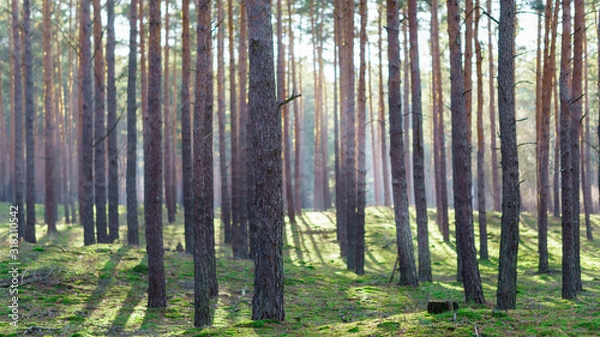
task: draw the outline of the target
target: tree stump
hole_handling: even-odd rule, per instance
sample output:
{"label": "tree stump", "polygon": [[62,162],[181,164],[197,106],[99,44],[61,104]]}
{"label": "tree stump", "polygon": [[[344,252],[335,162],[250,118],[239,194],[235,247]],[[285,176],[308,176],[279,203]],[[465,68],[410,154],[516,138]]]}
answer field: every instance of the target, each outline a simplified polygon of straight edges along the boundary
{"label": "tree stump", "polygon": [[449,311],[457,311],[458,309],[458,304],[457,302],[445,301],[429,301],[427,307],[427,312],[430,314],[438,314]]}

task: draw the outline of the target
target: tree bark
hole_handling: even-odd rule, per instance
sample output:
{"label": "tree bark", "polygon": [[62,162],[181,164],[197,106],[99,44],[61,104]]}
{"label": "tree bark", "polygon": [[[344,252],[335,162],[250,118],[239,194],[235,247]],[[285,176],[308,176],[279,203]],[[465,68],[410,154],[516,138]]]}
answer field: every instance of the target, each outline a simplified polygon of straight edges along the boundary
{"label": "tree bark", "polygon": [[197,37],[196,84],[194,112],[194,140],[193,145],[194,167],[193,184],[194,188],[195,232],[194,257],[194,326],[199,327],[211,325],[210,303],[212,270],[211,254],[214,254],[214,243],[211,239],[211,234],[214,240],[213,185],[212,123],[212,108],[213,100],[212,89],[211,24],[211,0],[202,0],[197,3]]}
{"label": "tree bark", "polygon": [[106,178],[105,151],[106,147],[105,138],[106,133],[105,122],[105,84],[104,61],[102,43],[102,34],[103,29],[101,19],[101,7],[100,0],[93,0],[94,16],[93,28],[94,46],[94,77],[95,81],[94,104],[94,138],[93,142],[94,152],[94,175],[95,191],[94,191],[96,210],[96,215],[97,239],[98,243],[109,243],[107,227],[106,202]]}
{"label": "tree bark", "polygon": [[560,104],[561,108],[560,125],[561,170],[562,228],[562,298],[567,299],[575,299],[577,296],[577,285],[575,265],[576,261],[575,244],[575,229],[574,212],[571,191],[573,187],[572,182],[571,139],[570,129],[571,115],[571,89],[569,83],[571,72],[570,58],[571,54],[571,0],[566,0],[562,2],[563,9],[562,20],[563,31],[562,36],[560,80]]}
{"label": "tree bark", "polygon": [[[239,136],[242,130],[238,131],[238,123],[241,116],[238,115],[236,93],[236,79],[234,47],[233,4],[233,0],[228,0],[228,29],[229,33],[228,37],[229,45],[229,71],[230,97],[230,122],[231,128],[230,132],[231,142],[231,169],[232,173],[231,218],[234,226],[242,223],[240,218],[243,206],[240,201],[242,186],[240,186],[240,182],[243,178],[240,173],[242,168],[240,155]],[[236,255],[237,246],[232,240],[233,232],[236,230],[231,223],[222,221],[224,225],[224,235],[225,243],[232,243],[232,247],[234,258]],[[223,168],[221,172],[223,186]]]}
{"label": "tree bark", "polygon": [[[407,191],[414,191],[413,183],[414,181],[412,160],[410,144],[410,135],[412,114],[410,113],[412,101],[410,99],[411,95],[410,84],[410,74],[409,47],[408,24],[408,20],[403,20],[402,24],[404,57],[403,73],[403,90],[404,94],[403,99],[403,121],[404,125],[403,132],[404,142],[403,140],[404,150],[404,162],[406,173]],[[414,193],[406,192],[408,193],[409,205],[414,205]],[[407,17],[408,16],[405,6],[402,11],[402,16]]]}
{"label": "tree bark", "polygon": [[408,13],[410,52],[410,62],[412,98],[412,109],[411,113],[412,117],[413,135],[413,168],[415,205],[417,213],[419,272],[419,281],[424,282],[432,282],[431,260],[429,246],[426,191],[424,169],[423,128],[423,117],[421,97],[421,79],[419,59],[418,36],[417,7],[416,0],[410,0],[408,3]]}
{"label": "tree bark", "polygon": [[172,125],[170,107],[170,71],[169,62],[170,50],[169,43],[170,23],[169,0],[165,0],[165,6],[166,12],[164,17],[165,23],[165,34],[164,57],[164,65],[163,69],[164,73],[163,98],[163,105],[164,127],[163,133],[164,141],[163,149],[164,153],[163,159],[164,181],[164,199],[167,212],[167,218],[169,223],[175,223],[175,203],[174,196],[172,192],[174,183],[173,178],[172,156],[173,156],[171,143],[172,143],[171,133]]}
{"label": "tree bark", "polygon": [[360,29],[360,40],[358,96],[357,135],[357,159],[358,163],[357,186],[357,207],[356,238],[354,259],[354,270],[357,275],[364,275],[365,233],[365,218],[366,196],[366,130],[366,56],[367,32],[366,30],[368,17],[366,0],[359,0]]}
{"label": "tree bark", "polygon": [[162,161],[162,139],[161,130],[162,126],[161,109],[161,79],[162,75],[161,62],[161,19],[160,0],[149,0],[149,53],[148,94],[147,129],[144,136],[144,156],[145,160],[144,171],[145,213],[149,284],[148,291],[148,307],[166,307],[165,275],[163,260],[162,207],[162,182],[163,178]]}
{"label": "tree bark", "polygon": [[269,319],[284,320],[285,316],[283,301],[283,258],[282,254],[283,202],[282,198],[281,121],[276,99],[275,86],[271,17],[271,8],[269,0],[247,0],[250,68],[249,85],[249,108],[253,146],[252,148],[252,169],[254,173],[256,193],[255,221],[257,221],[254,290],[252,313],[252,320]]}
{"label": "tree bark", "polygon": [[518,159],[516,135],[515,104],[515,81],[514,77],[515,69],[514,61],[516,16],[515,2],[511,0],[501,0],[500,7],[500,14],[498,52],[498,102],[500,126],[502,166],[502,214],[500,251],[498,277],[497,302],[498,310],[516,309],[517,281],[517,262],[519,239],[519,222],[521,201],[519,187],[520,183],[519,178]]}
{"label": "tree bark", "polygon": [[[482,65],[483,59],[481,46],[479,39],[475,38],[476,65],[477,79],[477,136],[478,140],[477,157],[477,194],[480,247],[479,253],[482,260],[487,260],[489,256],[488,252],[487,235],[486,202],[485,173],[485,145],[483,119],[483,78]],[[480,11],[480,1],[476,0],[475,11],[475,25],[474,36],[479,37],[479,25],[481,16]]]}
{"label": "tree bark", "polygon": [[573,54],[573,69],[571,87],[571,105],[570,138],[572,170],[572,186],[571,193],[573,212],[574,229],[575,269],[575,278],[577,291],[582,291],[580,252],[580,214],[581,210],[580,199],[580,194],[581,150],[580,145],[583,95],[582,85],[583,65],[583,38],[585,27],[585,5],[583,0],[574,0]]}
{"label": "tree bark", "polygon": [[130,25],[128,71],[127,96],[127,157],[126,180],[127,208],[127,241],[129,245],[139,245],[138,221],[138,215],[137,184],[136,180],[137,178],[137,118],[136,111],[137,107],[136,102],[137,64],[137,18],[138,4],[137,0],[132,0],[130,4]]}
{"label": "tree bark", "polygon": [[584,73],[585,85],[584,92],[586,100],[585,101],[585,128],[582,134],[582,144],[586,144],[584,150],[582,150],[582,159],[581,182],[583,193],[583,195],[585,214],[586,238],[591,241],[593,240],[593,236],[590,217],[590,214],[594,212],[592,201],[590,176],[592,171],[591,164],[592,159],[591,154],[591,147],[592,141],[590,136],[590,132],[589,97],[589,83],[588,78],[589,74],[588,69],[589,66],[588,59],[589,54],[587,50],[587,34],[584,30],[584,50],[586,54],[584,61]]}
{"label": "tree bark", "polygon": [[369,118],[371,141],[372,172],[374,183],[373,185],[374,201],[375,206],[382,206],[382,193],[381,191],[382,185],[381,181],[382,177],[379,159],[380,159],[379,154],[378,140],[376,132],[376,125],[378,125],[376,118],[375,120],[374,99],[374,95],[372,87],[373,77],[373,70],[371,60],[371,49],[369,44],[368,47],[368,60],[367,71],[369,76],[368,83],[369,111]]}
{"label": "tree bark", "polygon": [[[294,187],[294,193],[295,211],[300,215],[302,211],[301,188],[300,189],[302,175],[301,171],[303,129],[301,121],[301,113],[298,101],[294,99],[293,103],[294,115]],[[296,79],[296,62],[294,48],[294,31],[292,25],[292,17],[294,4],[293,0],[287,0],[288,16],[289,51],[291,62],[292,88],[292,92],[299,92],[298,90]]]}
{"label": "tree bark", "polygon": [[36,243],[36,236],[35,225],[36,221],[35,206],[36,185],[35,160],[34,118],[35,119],[33,66],[31,20],[31,0],[24,0],[23,5],[24,18],[23,23],[24,58],[25,96],[25,113],[26,119],[25,123],[26,141],[26,186],[27,222],[25,228],[24,237],[25,241],[32,243]]}
{"label": "tree bark", "polygon": [[461,62],[462,61],[460,43],[460,15],[457,0],[447,0],[448,12],[448,29],[450,41],[451,82],[452,142],[453,172],[455,216],[457,244],[457,250],[459,254],[459,258],[462,262],[462,277],[466,302],[485,303],[474,244],[472,204],[471,192],[472,188],[471,157],[470,148],[467,135],[467,117],[463,93],[465,92]]}
{"label": "tree bark", "polygon": [[190,38],[190,11],[189,13],[190,0],[183,0],[182,5],[182,62],[181,85],[181,142],[182,150],[181,154],[182,160],[182,170],[184,213],[184,220],[186,252],[193,255],[194,249],[194,209],[193,184],[192,153],[191,122],[190,109],[190,69],[191,61]]}
{"label": "tree bark", "polygon": [[[114,22],[115,18],[114,7],[115,5],[114,0],[107,0],[107,44],[106,48],[107,70],[107,120],[108,136],[107,140],[108,162],[108,215],[109,241],[119,240],[119,220],[118,216],[119,194],[118,155],[117,138],[117,117],[116,113],[117,107],[117,98],[115,72],[115,37]],[[137,7],[132,7],[134,13]]]}
{"label": "tree bark", "polygon": [[93,208],[93,149],[92,145],[93,139],[93,118],[92,109],[93,105],[92,84],[92,76],[91,72],[92,66],[91,33],[90,4],[90,0],[82,0],[80,7],[80,25],[79,40],[80,53],[79,74],[81,85],[81,112],[78,125],[80,137],[78,141],[79,147],[79,212],[80,218],[84,231],[84,245],[90,245],[95,243]]}
{"label": "tree bark", "polygon": [[56,232],[56,225],[57,209],[54,172],[55,143],[54,140],[54,95],[53,74],[54,68],[52,56],[52,47],[51,10],[49,0],[44,0],[43,7],[43,39],[44,57],[43,61],[44,75],[44,95],[45,129],[45,217],[49,234]]}
{"label": "tree bark", "polygon": [[388,87],[390,143],[390,151],[392,171],[392,181],[394,201],[394,212],[396,223],[396,237],[400,269],[400,285],[418,286],[419,281],[415,261],[411,230],[409,221],[407,188],[406,183],[406,172],[404,164],[404,153],[402,119],[402,104],[400,92],[400,77],[399,32],[399,0],[386,0],[387,16],[388,48]]}
{"label": "tree bark", "polygon": [[21,62],[22,57],[21,48],[20,28],[19,17],[19,0],[12,0],[12,35],[13,39],[12,50],[12,85],[13,91],[12,100],[14,129],[14,166],[13,170],[15,187],[14,190],[14,204],[18,211],[17,220],[19,225],[18,230],[19,238],[24,237],[26,225],[25,220],[24,193],[24,183],[23,176],[24,168],[23,145],[23,98]]}

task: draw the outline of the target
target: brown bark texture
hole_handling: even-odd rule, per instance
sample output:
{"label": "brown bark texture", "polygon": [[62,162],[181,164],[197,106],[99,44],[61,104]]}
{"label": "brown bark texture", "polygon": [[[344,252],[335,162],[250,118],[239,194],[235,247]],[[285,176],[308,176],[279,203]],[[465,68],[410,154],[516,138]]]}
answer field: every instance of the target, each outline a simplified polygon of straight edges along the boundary
{"label": "brown bark texture", "polygon": [[129,18],[130,23],[128,66],[127,99],[127,155],[126,178],[127,226],[127,243],[130,245],[139,245],[138,213],[137,186],[137,118],[136,93],[137,71],[137,20],[138,4],[137,0],[132,0]]}
{"label": "brown bark texture", "polygon": [[35,230],[36,216],[35,212],[36,180],[35,149],[34,126],[35,112],[34,99],[35,95],[34,90],[33,65],[31,21],[31,0],[23,0],[23,11],[24,15],[23,24],[23,33],[24,53],[23,60],[25,87],[24,91],[25,101],[26,163],[26,214],[27,216],[24,237],[25,241],[32,243],[36,243],[36,234]]}
{"label": "brown bark texture", "polygon": [[13,169],[14,179],[14,204],[17,209],[18,232],[19,238],[24,236],[26,224],[25,219],[24,194],[25,183],[23,178],[24,172],[23,135],[23,120],[24,112],[22,103],[23,101],[22,75],[21,70],[21,44],[19,14],[19,0],[12,0],[12,37],[13,41],[11,58],[13,71],[12,82],[13,93],[12,98],[12,104],[13,110],[12,114],[14,122],[14,165]]}
{"label": "brown bark texture", "polygon": [[357,181],[357,214],[354,263],[354,270],[357,275],[364,275],[365,233],[365,218],[366,196],[366,156],[365,152],[366,148],[366,75],[366,55],[367,34],[366,30],[367,22],[367,0],[360,0],[359,4],[360,24],[360,40],[358,96],[357,135],[357,160],[358,164]]}
{"label": "brown bark texture", "polygon": [[[109,241],[113,242],[119,238],[119,220],[118,216],[119,194],[118,154],[117,139],[117,97],[116,86],[115,63],[115,28],[114,24],[115,16],[114,10],[115,4],[114,0],[107,0],[106,4],[107,8],[107,44],[106,48],[107,70],[107,128],[108,174],[108,215]],[[137,7],[132,7],[134,13]]]}

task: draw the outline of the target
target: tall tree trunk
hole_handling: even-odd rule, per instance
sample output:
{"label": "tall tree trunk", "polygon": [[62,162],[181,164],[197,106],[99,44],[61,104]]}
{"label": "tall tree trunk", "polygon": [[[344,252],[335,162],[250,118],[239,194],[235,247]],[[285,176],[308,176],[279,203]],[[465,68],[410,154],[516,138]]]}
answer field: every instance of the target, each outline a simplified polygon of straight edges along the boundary
{"label": "tall tree trunk", "polygon": [[497,306],[499,310],[515,309],[516,305],[517,285],[517,262],[519,239],[519,222],[521,201],[519,187],[520,183],[519,178],[515,112],[515,81],[514,77],[515,69],[514,63],[516,16],[515,2],[511,0],[500,0],[500,15],[498,49],[498,102],[500,126],[502,166],[502,211],[500,251],[498,275]]}
{"label": "tall tree trunk", "polygon": [[27,222],[25,227],[24,238],[27,242],[35,243],[36,239],[35,222],[36,224],[35,203],[36,188],[35,157],[35,144],[34,131],[35,114],[34,97],[33,66],[31,22],[31,0],[24,0],[23,4],[24,20],[23,19],[24,65],[25,89],[24,93],[25,97],[25,113],[26,119],[25,123],[26,141],[26,186]]}
{"label": "tall tree trunk", "polygon": [[144,171],[145,213],[149,284],[148,291],[148,307],[166,307],[165,274],[163,260],[164,255],[163,248],[162,217],[162,182],[163,178],[162,159],[162,138],[161,131],[162,127],[161,110],[161,79],[162,75],[161,62],[161,19],[160,0],[149,0],[149,53],[148,94],[147,129],[144,136],[144,156],[145,160]]}
{"label": "tall tree trunk", "polygon": [[570,138],[572,170],[572,200],[574,228],[575,260],[575,278],[577,291],[582,291],[580,252],[580,180],[581,160],[580,145],[583,93],[582,87],[583,59],[583,38],[585,27],[585,5],[583,0],[574,0],[573,54],[573,69],[571,87],[571,113]]}
{"label": "tall tree trunk", "polygon": [[[490,128],[490,145],[491,161],[492,183],[492,188],[493,210],[497,212],[501,211],[501,194],[498,173],[498,168],[499,164],[497,156],[497,143],[496,120],[495,104],[496,104],[495,94],[496,92],[494,84],[494,68],[493,45],[492,18],[488,15],[488,51],[489,55],[488,59],[489,65],[489,106]],[[487,12],[492,14],[492,4],[491,0],[487,0]]]}
{"label": "tall tree trunk", "polygon": [[388,156],[390,155],[387,150],[385,126],[385,110],[384,97],[383,74],[382,58],[383,52],[382,24],[383,16],[383,10],[381,10],[378,19],[378,47],[379,51],[378,55],[379,79],[379,106],[378,108],[379,132],[381,144],[381,152],[383,176],[384,205],[388,207],[392,206],[390,194],[390,178],[388,160]]}
{"label": "tall tree trunk", "polygon": [[[479,38],[475,38],[476,65],[477,79],[477,137],[478,141],[477,156],[477,191],[478,213],[480,244],[480,258],[484,260],[488,259],[487,230],[486,207],[485,172],[485,145],[483,119],[483,80],[482,63],[483,61],[482,50]],[[475,11],[475,28],[474,33],[475,37],[479,37],[479,27],[481,15],[480,12],[480,1],[476,0]]]}
{"label": "tall tree trunk", "polygon": [[321,116],[323,108],[321,84],[319,74],[319,63],[317,26],[318,10],[315,13],[315,3],[311,0],[310,5],[311,39],[313,47],[312,55],[313,57],[313,77],[314,99],[314,155],[313,208],[316,211],[324,211],[323,203],[324,204],[321,186],[325,183],[322,180],[322,162],[321,143],[322,141],[321,136],[322,120]]}
{"label": "tall tree trunk", "polygon": [[95,194],[97,238],[98,243],[109,243],[107,227],[106,202],[106,176],[105,153],[106,146],[105,139],[106,131],[104,117],[105,119],[105,83],[104,62],[102,42],[103,26],[102,28],[101,14],[102,8],[99,0],[93,0],[94,14],[94,77],[95,81],[94,104],[94,152]]}
{"label": "tall tree trunk", "polygon": [[174,183],[173,178],[172,158],[173,154],[171,151],[172,147],[171,131],[172,127],[171,125],[170,100],[170,71],[169,62],[170,50],[169,43],[170,23],[169,0],[165,0],[165,34],[164,57],[164,72],[163,101],[164,131],[163,130],[164,144],[163,149],[164,153],[163,157],[164,183],[164,198],[167,211],[167,216],[169,223],[175,223],[175,197],[172,192]]}
{"label": "tall tree trunk", "polygon": [[375,118],[374,101],[374,95],[372,87],[373,77],[373,70],[371,60],[371,49],[369,44],[368,47],[368,60],[367,71],[369,76],[368,85],[369,109],[369,118],[371,141],[371,148],[372,170],[374,184],[373,188],[374,196],[374,202],[375,206],[381,206],[382,202],[381,197],[382,197],[381,188],[382,187],[381,180],[382,179],[379,159],[378,140],[376,132],[376,125],[378,124]]}
{"label": "tall tree trunk", "polygon": [[252,320],[269,319],[283,320],[285,316],[283,304],[283,280],[282,231],[284,218],[282,197],[281,126],[280,112],[276,101],[274,68],[270,1],[266,0],[247,0],[248,20],[250,71],[249,81],[249,108],[253,146],[252,160],[256,186],[256,213],[255,218],[257,222],[254,291],[252,313]]}
{"label": "tall tree trunk", "polygon": [[209,306],[209,296],[213,295],[212,290],[213,275],[214,271],[211,259],[214,255],[213,172],[212,135],[212,112],[213,106],[211,40],[211,0],[202,0],[197,3],[197,37],[196,86],[194,112],[194,165],[194,177],[195,219],[194,268],[194,293],[194,326],[199,327],[212,324]]}
{"label": "tall tree trunk", "polygon": [[367,32],[366,30],[368,17],[366,0],[359,0],[360,29],[360,40],[358,96],[357,135],[357,159],[358,163],[357,182],[357,208],[356,237],[354,261],[354,270],[357,275],[364,275],[365,236],[365,218],[366,196],[366,156],[365,152],[366,148],[366,88],[366,56]]}
{"label": "tall tree trunk", "polygon": [[569,299],[575,299],[577,295],[577,284],[575,264],[576,263],[575,242],[575,217],[571,190],[573,189],[572,180],[571,141],[570,125],[571,121],[571,88],[569,84],[571,69],[570,61],[571,53],[571,0],[566,0],[562,2],[563,13],[562,16],[562,24],[563,30],[562,35],[560,80],[560,101],[561,109],[560,126],[561,167],[562,231],[562,298]]}
{"label": "tall tree trunk", "polygon": [[448,12],[448,28],[450,43],[451,81],[452,143],[453,173],[455,216],[458,258],[462,261],[462,276],[466,302],[485,303],[474,244],[472,202],[471,192],[472,188],[471,159],[470,147],[467,136],[467,115],[463,96],[464,90],[463,76],[461,64],[460,32],[459,23],[461,19],[457,0],[447,0]]}
{"label": "tall tree trunk", "polygon": [[246,7],[246,1],[240,1],[240,32],[239,55],[239,73],[240,87],[239,91],[240,121],[240,146],[243,150],[241,160],[245,165],[242,172],[243,178],[241,182],[243,186],[240,202],[242,206],[241,221],[242,225],[239,240],[239,246],[246,250],[248,246],[248,238],[250,243],[250,256],[253,260],[256,256],[257,230],[256,231],[257,222],[255,217],[256,201],[256,190],[254,173],[252,170],[252,158],[253,148],[251,119],[248,107],[247,96],[248,72],[248,31]]}
{"label": "tall tree trunk", "polygon": [[[227,149],[225,129],[225,89],[224,85],[225,79],[224,54],[224,35],[225,25],[219,24],[217,28],[217,108],[219,140],[219,162],[221,190],[221,221],[224,227],[225,233],[230,230],[232,225],[231,221],[233,216],[233,226],[239,226],[238,213],[232,214],[232,209],[231,205],[237,203],[239,192],[238,188],[239,170],[238,146],[237,137],[238,133],[237,126],[237,118],[236,109],[232,106],[230,111],[231,125],[231,171],[232,195],[229,194],[228,174],[227,163]],[[224,18],[222,0],[217,0],[217,22],[223,22]],[[235,74],[234,67],[230,70]]]}
{"label": "tall tree trunk", "polygon": [[54,93],[53,76],[54,68],[52,56],[51,10],[49,0],[44,0],[43,7],[43,38],[44,58],[43,62],[44,72],[44,95],[45,129],[45,183],[46,187],[45,194],[45,217],[49,234],[56,232],[56,224],[57,208],[54,174],[54,158],[56,155],[55,151],[54,132]]}
{"label": "tall tree trunk", "polygon": [[472,144],[472,92],[473,88],[472,79],[472,72],[473,44],[474,36],[473,31],[474,13],[473,0],[465,0],[465,36],[464,67],[463,71],[464,75],[464,90],[465,104],[467,119],[467,140],[470,148]]}
{"label": "tall tree trunk", "polygon": [[[597,67],[598,71],[597,82],[598,90],[598,94],[600,97],[600,57],[597,57],[598,66]],[[600,50],[600,16],[599,14],[598,19],[597,28],[598,46],[597,50]],[[600,106],[598,108],[599,110],[598,117],[597,134],[598,142],[600,145]],[[597,171],[598,176],[597,179],[598,193],[600,196],[600,160],[598,163],[598,173]],[[600,208],[600,198],[599,196],[598,200],[599,210]]]}
{"label": "tall tree trunk", "polygon": [[[403,131],[404,141],[403,139],[405,161],[404,162],[406,173],[407,191],[414,191],[413,184],[414,179],[413,174],[413,169],[410,142],[410,135],[412,114],[410,113],[412,101],[410,101],[411,94],[410,89],[410,75],[409,46],[408,44],[409,40],[408,31],[408,20],[403,20],[402,25],[403,37],[404,63],[403,69],[404,77],[404,83],[403,90],[404,94],[403,99],[403,120],[404,126]],[[414,194],[409,192],[408,193],[409,205],[414,205]],[[407,11],[404,6],[401,14],[405,17],[407,17]]]}
{"label": "tall tree trunk", "polygon": [[341,165],[343,205],[342,209],[345,214],[345,226],[347,235],[346,264],[348,269],[354,269],[355,243],[357,219],[356,212],[356,196],[355,135],[355,86],[353,53],[354,47],[354,3],[350,0],[340,0],[339,4],[341,17],[340,26],[341,37],[340,50],[341,99],[342,105],[341,121],[342,141],[341,155],[343,160]]}
{"label": "tall tree trunk", "polygon": [[399,29],[399,0],[386,0],[387,18],[388,46],[388,87],[390,143],[394,205],[394,212],[396,224],[396,237],[400,270],[400,285],[418,286],[419,281],[415,261],[411,230],[409,221],[407,188],[406,183],[406,172],[404,164],[404,153],[402,119],[402,104],[400,90],[400,76]]}
{"label": "tall tree trunk", "polygon": [[[301,122],[301,113],[298,101],[294,100],[293,102],[294,116],[294,193],[295,211],[299,214],[301,214],[302,207],[301,194],[301,187],[300,189],[302,173],[301,173],[303,128]],[[292,17],[294,4],[293,0],[287,0],[288,16],[289,51],[291,61],[292,87],[292,92],[300,92],[298,90],[296,79],[296,62],[294,48],[294,31],[292,25]]]}
{"label": "tall tree trunk", "polygon": [[442,233],[444,242],[449,242],[448,198],[446,172],[446,159],[444,125],[444,111],[442,82],[439,46],[438,0],[433,0],[431,10],[432,19],[431,26],[432,70],[433,74],[432,85],[433,96],[434,122],[435,172],[436,197],[437,219],[438,225]]}
{"label": "tall tree trunk", "polygon": [[340,247],[341,256],[345,256],[345,246],[347,238],[343,224],[344,224],[343,202],[341,176],[341,154],[339,128],[340,121],[339,119],[338,106],[341,105],[339,91],[339,80],[338,75],[339,71],[339,56],[341,36],[340,23],[340,9],[336,2],[334,2],[334,33],[334,142],[335,192],[336,224],[336,238]]}
{"label": "tall tree trunk", "polygon": [[540,106],[536,120],[538,121],[538,162],[537,166],[538,170],[538,235],[539,271],[543,272],[549,270],[547,240],[547,232],[548,224],[547,213],[549,186],[549,174],[548,170],[549,150],[549,129],[551,109],[552,85],[555,72],[555,45],[554,40],[550,43],[550,29],[556,31],[556,22],[553,22],[552,13],[552,6],[553,2],[549,0],[545,7],[545,22],[544,53],[543,51],[544,66],[540,91]]}
{"label": "tall tree trunk", "polygon": [[[119,192],[118,158],[117,135],[117,117],[116,113],[117,107],[116,78],[115,80],[115,37],[114,22],[115,18],[114,7],[115,5],[114,0],[107,0],[107,44],[106,48],[107,70],[107,119],[108,137],[107,141],[108,161],[108,215],[109,237],[110,241],[118,240],[119,236],[119,220],[118,216]],[[134,13],[138,8],[132,7]]]}
{"label": "tall tree trunk", "polygon": [[[284,186],[287,211],[290,223],[295,224],[295,206],[293,190],[291,166],[291,147],[289,131],[290,129],[290,122],[289,109],[287,103],[281,107],[283,118],[283,156],[284,164],[283,169],[285,186]],[[285,66],[285,48],[283,42],[283,27],[282,0],[278,0],[276,9],[277,13],[277,24],[276,28],[277,40],[277,96],[279,101],[283,101],[286,99]]]}
{"label": "tall tree trunk", "polygon": [[137,208],[138,209],[136,173],[137,159],[137,127],[136,104],[137,61],[137,17],[138,5],[137,0],[132,0],[130,4],[130,26],[128,70],[127,95],[127,157],[126,180],[127,208],[127,241],[129,245],[139,245],[138,220]]}
{"label": "tall tree trunk", "polygon": [[14,204],[17,209],[18,233],[19,238],[24,237],[26,225],[25,220],[24,193],[24,185],[23,174],[24,170],[23,141],[23,98],[21,64],[22,55],[21,50],[21,45],[19,15],[19,0],[12,0],[12,51],[12,86],[13,90],[12,99],[12,105],[13,109],[12,113],[14,124],[13,130],[14,134],[13,140],[14,142],[14,167],[13,169],[15,190],[14,197]]}
{"label": "tall tree trunk", "polygon": [[[557,219],[560,215],[561,210],[560,207],[560,188],[559,184],[560,168],[560,110],[559,102],[560,102],[558,91],[559,83],[559,79],[557,79],[555,69],[552,73],[553,101],[553,106],[555,129],[554,160],[553,194],[554,204],[553,216]],[[552,19],[553,24],[552,27],[552,40],[551,45],[556,51],[556,46],[558,19],[558,15],[560,7],[559,4],[555,4]],[[554,64],[556,69],[556,58],[554,57]]]}
{"label": "tall tree trunk", "polygon": [[[240,172],[242,168],[240,155],[239,136],[242,130],[238,131],[238,123],[240,118],[238,114],[236,99],[236,79],[234,45],[234,38],[235,34],[233,24],[234,20],[233,15],[233,0],[228,0],[227,10],[228,12],[228,20],[229,64],[230,105],[230,117],[231,157],[232,184],[231,205],[231,217],[233,221],[233,226],[241,226],[242,222],[240,218],[243,206],[240,201],[241,195],[243,193],[243,188],[239,183],[243,178]],[[232,243],[232,247],[234,259],[239,248],[233,241],[233,233],[237,228],[232,227],[231,221],[225,222],[222,215],[222,222],[224,226],[224,239],[225,243]],[[227,183],[226,177],[226,171],[222,166],[221,173],[222,195],[226,195],[223,190]],[[236,231],[236,235],[240,234]],[[221,29],[221,24],[218,28]]]}
{"label": "tall tree trunk", "polygon": [[408,3],[408,19],[410,39],[410,62],[412,98],[412,109],[411,113],[413,130],[413,164],[414,192],[415,204],[417,213],[419,273],[419,281],[424,282],[431,282],[432,278],[428,228],[426,190],[424,168],[423,129],[423,118],[421,96],[421,79],[419,59],[418,38],[417,5],[416,0],[410,0]]}
{"label": "tall tree trunk", "polygon": [[589,74],[588,69],[589,65],[588,60],[589,53],[587,47],[587,35],[584,30],[584,50],[586,55],[584,62],[584,73],[585,85],[584,92],[586,100],[585,101],[585,128],[582,134],[582,144],[586,144],[584,150],[582,150],[582,158],[581,183],[583,191],[583,195],[585,214],[586,238],[591,241],[593,240],[593,236],[591,224],[590,215],[594,211],[592,202],[590,177],[591,173],[591,150],[590,150],[592,142],[590,135],[589,95],[589,83],[588,78]]}
{"label": "tall tree trunk", "polygon": [[78,141],[79,147],[78,151],[79,155],[79,212],[80,218],[84,231],[84,245],[90,245],[95,243],[93,208],[93,197],[94,193],[93,186],[93,112],[92,76],[91,72],[92,66],[91,33],[90,6],[90,0],[82,0],[80,6],[80,21],[79,44],[80,52],[79,75],[81,86],[81,111],[79,121],[79,133],[80,137]]}

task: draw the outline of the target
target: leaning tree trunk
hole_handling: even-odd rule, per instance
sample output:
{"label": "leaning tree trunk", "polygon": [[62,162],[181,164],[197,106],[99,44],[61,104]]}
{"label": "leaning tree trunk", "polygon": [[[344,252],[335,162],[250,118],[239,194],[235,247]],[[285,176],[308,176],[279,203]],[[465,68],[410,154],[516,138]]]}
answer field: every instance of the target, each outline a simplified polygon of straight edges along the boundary
{"label": "leaning tree trunk", "polygon": [[451,81],[452,143],[454,196],[457,249],[459,253],[459,258],[462,262],[462,280],[464,288],[466,302],[485,303],[475,251],[473,229],[473,209],[471,192],[472,188],[471,157],[467,128],[468,127],[464,96],[464,89],[462,69],[461,65],[462,61],[460,45],[460,14],[457,0],[447,0],[449,22],[448,27],[450,42]]}
{"label": "leaning tree trunk", "polygon": [[162,125],[161,112],[161,19],[160,0],[149,0],[149,50],[148,95],[147,128],[144,140],[144,156],[145,160],[144,171],[145,217],[149,283],[148,290],[148,307],[166,307],[165,273],[163,262],[164,253],[163,248],[162,219],[162,182],[163,178],[162,161],[162,140],[161,129]]}
{"label": "leaning tree trunk", "polygon": [[387,9],[388,53],[388,87],[390,143],[390,151],[392,171],[392,181],[394,201],[394,210],[396,222],[396,238],[398,250],[398,256],[400,267],[400,285],[418,286],[419,281],[415,261],[411,230],[409,221],[407,188],[406,183],[406,172],[404,164],[404,153],[402,121],[402,107],[400,91],[400,71],[399,42],[399,19],[398,15],[399,1],[395,0],[386,0]]}
{"label": "leaning tree trunk", "polygon": [[129,51],[128,68],[127,97],[127,157],[126,180],[127,210],[127,241],[129,245],[139,245],[138,220],[138,209],[136,173],[137,159],[137,127],[136,104],[137,61],[137,10],[137,0],[131,0],[130,21]]}
{"label": "leaning tree trunk", "polygon": [[410,0],[408,3],[408,13],[410,41],[410,62],[412,98],[412,104],[413,148],[413,166],[414,188],[415,205],[417,213],[419,273],[419,280],[422,282],[432,282],[431,262],[429,246],[426,191],[424,165],[423,132],[423,118],[421,96],[421,79],[419,59],[418,36],[417,7],[416,0]]}
{"label": "leaning tree trunk", "polygon": [[282,233],[284,218],[282,194],[282,162],[281,158],[282,144],[280,111],[276,100],[273,51],[270,0],[247,0],[249,47],[250,70],[249,79],[249,111],[251,123],[252,145],[252,168],[256,185],[255,221],[257,222],[254,288],[252,320],[269,319],[284,320],[283,276]]}
{"label": "leaning tree trunk", "polygon": [[515,71],[514,60],[515,30],[516,26],[515,20],[516,12],[514,0],[501,0],[500,6],[501,10],[499,27],[498,58],[498,102],[500,126],[502,166],[502,214],[500,251],[498,275],[497,306],[500,310],[515,309],[516,305],[517,283],[517,261],[519,238],[520,194],[519,187],[520,183],[519,178],[518,159],[516,135],[515,104],[515,82],[514,75]]}

